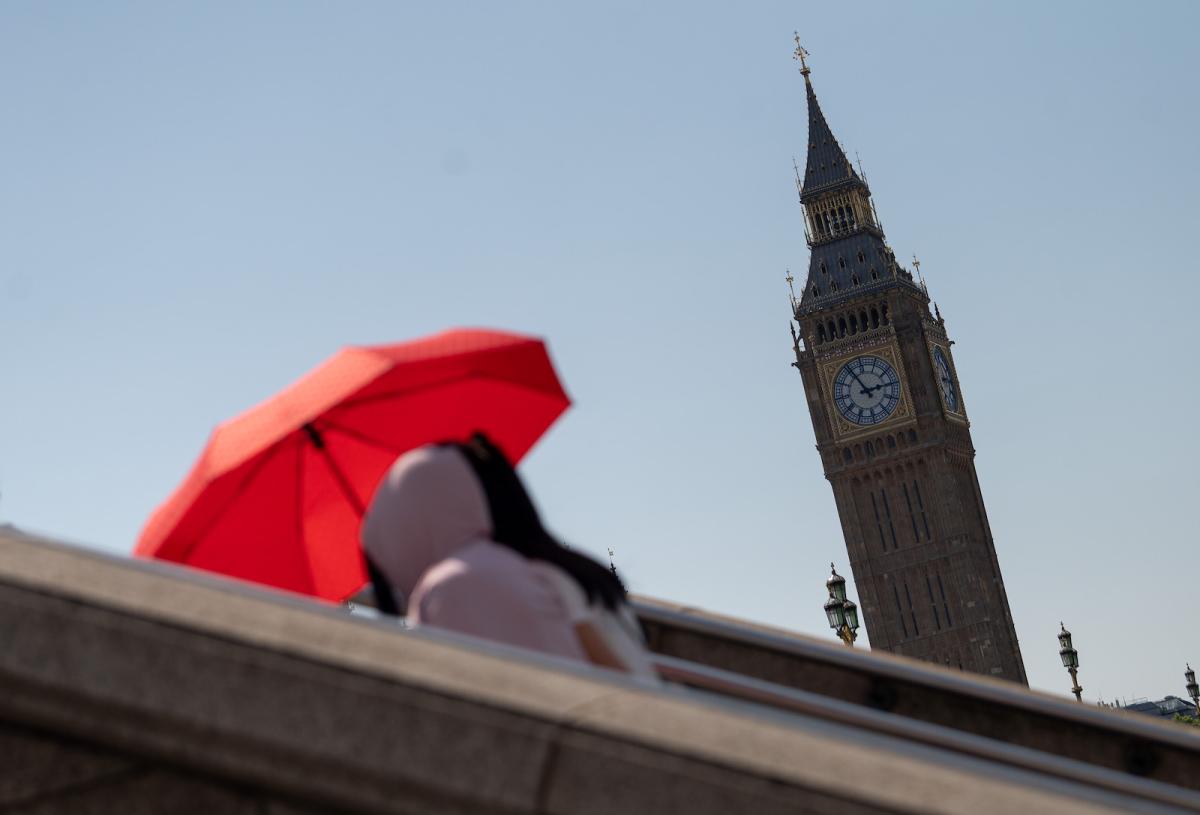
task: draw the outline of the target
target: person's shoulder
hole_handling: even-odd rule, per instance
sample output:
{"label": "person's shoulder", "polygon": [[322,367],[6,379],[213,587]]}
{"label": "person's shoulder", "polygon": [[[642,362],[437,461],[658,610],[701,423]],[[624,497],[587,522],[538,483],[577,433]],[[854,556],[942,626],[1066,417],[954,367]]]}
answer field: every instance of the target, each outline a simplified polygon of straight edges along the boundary
{"label": "person's shoulder", "polygon": [[486,541],[469,545],[452,557],[443,560],[428,569],[414,589],[412,601],[417,604],[434,600],[442,602],[477,601],[485,595],[493,601],[519,592],[520,580],[514,579],[514,573],[522,568],[522,558],[514,552]]}

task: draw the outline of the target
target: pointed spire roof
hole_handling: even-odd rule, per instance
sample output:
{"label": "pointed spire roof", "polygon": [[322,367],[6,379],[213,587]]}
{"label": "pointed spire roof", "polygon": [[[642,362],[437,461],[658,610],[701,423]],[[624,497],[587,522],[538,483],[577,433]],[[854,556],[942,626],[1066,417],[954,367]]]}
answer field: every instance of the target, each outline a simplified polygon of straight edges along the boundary
{"label": "pointed spire roof", "polygon": [[805,81],[809,127],[806,166],[801,194],[802,199],[832,186],[845,183],[865,185],[858,175],[831,131],[817,100],[809,74],[806,66],[802,71]]}
{"label": "pointed spire roof", "polygon": [[[799,181],[801,202],[810,216],[824,218],[825,229],[816,237],[808,236],[811,249],[808,277],[798,303],[793,303],[796,317],[828,308],[844,300],[858,297],[867,292],[899,287],[927,296],[912,274],[898,263],[893,252],[887,245],[872,206],[870,213],[859,211],[857,220],[836,220],[837,216],[823,210],[823,199],[831,193],[856,190],[858,199],[863,206],[871,191],[848,159],[830,129],[815,94],[806,61],[807,53],[800,45],[797,34],[795,56],[800,63],[805,83],[809,123],[805,173]],[[830,229],[828,217],[835,218]]]}

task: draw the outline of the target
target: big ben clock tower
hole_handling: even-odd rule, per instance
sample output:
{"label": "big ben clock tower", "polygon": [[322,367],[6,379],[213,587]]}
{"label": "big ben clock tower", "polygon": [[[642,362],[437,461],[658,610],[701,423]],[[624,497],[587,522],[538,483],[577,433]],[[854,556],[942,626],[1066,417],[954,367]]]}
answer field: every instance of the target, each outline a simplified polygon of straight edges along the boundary
{"label": "big ben clock tower", "polygon": [[805,83],[809,124],[804,175],[797,178],[811,256],[807,280],[799,297],[793,297],[795,353],[824,471],[832,486],[871,647],[1026,684],[1027,680],[975,469],[969,422],[943,318],[931,305],[925,285],[898,263],[879,224],[866,181],[851,166],[827,124],[814,92],[804,50],[796,45]]}

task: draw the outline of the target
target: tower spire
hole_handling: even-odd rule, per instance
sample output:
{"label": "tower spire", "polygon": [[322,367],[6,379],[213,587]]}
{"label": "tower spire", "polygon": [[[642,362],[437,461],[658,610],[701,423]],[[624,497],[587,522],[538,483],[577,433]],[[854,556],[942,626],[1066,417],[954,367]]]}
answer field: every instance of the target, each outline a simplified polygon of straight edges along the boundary
{"label": "tower spire", "polygon": [[864,174],[856,169],[833,134],[816,96],[807,62],[808,52],[801,46],[797,35],[794,55],[804,76],[808,123],[805,170],[799,179],[800,199],[804,212],[805,235],[811,250],[809,272],[796,310],[797,314],[857,295],[868,288],[901,285],[924,292],[909,273],[898,268],[892,250],[887,246]]}
{"label": "tower spire", "polygon": [[850,184],[866,187],[839,144],[825,118],[818,101],[806,67],[801,71],[805,75],[807,106],[809,125],[807,158],[802,195],[807,198],[815,192],[835,185]]}

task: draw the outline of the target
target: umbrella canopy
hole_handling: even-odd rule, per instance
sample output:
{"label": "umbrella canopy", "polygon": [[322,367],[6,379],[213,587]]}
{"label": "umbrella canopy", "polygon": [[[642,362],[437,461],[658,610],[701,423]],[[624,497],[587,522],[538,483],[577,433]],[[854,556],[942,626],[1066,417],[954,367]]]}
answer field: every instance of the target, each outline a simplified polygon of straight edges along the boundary
{"label": "umbrella canopy", "polygon": [[431,442],[467,439],[473,431],[485,432],[513,462],[520,459],[570,404],[542,342],[535,338],[488,330],[453,330],[422,339],[390,345],[346,348],[279,394],[216,428],[187,478],[149,518],[136,545],[134,554],[178,562],[248,580],[337,601],[351,595],[367,581],[358,541],[359,522],[379,480],[400,453]]}

